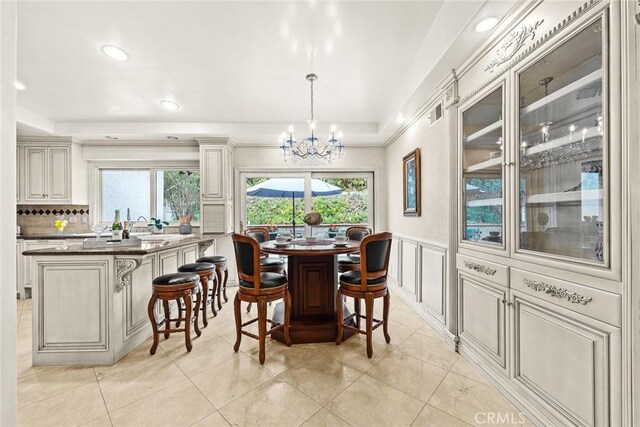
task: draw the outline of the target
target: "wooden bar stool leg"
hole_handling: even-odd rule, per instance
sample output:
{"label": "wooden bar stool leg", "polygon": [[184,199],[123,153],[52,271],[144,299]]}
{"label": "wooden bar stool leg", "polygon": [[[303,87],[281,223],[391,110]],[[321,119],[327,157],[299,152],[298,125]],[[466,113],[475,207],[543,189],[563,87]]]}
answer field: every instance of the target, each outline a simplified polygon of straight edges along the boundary
{"label": "wooden bar stool leg", "polygon": [[229,276],[228,268],[225,265],[224,272],[223,291],[223,296],[225,303],[228,302],[228,298],[226,293],[227,287],[228,276]]}
{"label": "wooden bar stool leg", "polygon": [[340,345],[343,338],[343,299],[342,294],[339,287],[336,296],[336,308],[337,326],[336,345]]}
{"label": "wooden bar stool leg", "polygon": [[[212,274],[212,278],[211,301],[211,310],[214,317],[216,317],[217,316],[216,303],[215,304],[217,288],[219,287],[219,282],[216,275],[215,279],[213,275]],[[206,302],[205,305],[206,307]]]}
{"label": "wooden bar stool leg", "polygon": [[366,332],[367,350],[367,354],[368,358],[371,358],[373,353],[372,342],[373,320],[374,299],[372,294],[368,293],[365,293],[366,322]]}
{"label": "wooden bar stool leg", "polygon": [[354,298],[354,304],[355,320],[356,326],[359,330],[361,326],[361,303],[360,298]]}
{"label": "wooden bar stool leg", "polygon": [[170,327],[170,323],[169,318],[170,320],[170,314],[169,301],[167,300],[162,300],[164,312],[165,320],[165,328],[164,339],[168,339],[170,335],[169,331]]}
{"label": "wooden bar stool leg", "polygon": [[155,317],[154,308],[158,298],[156,293],[154,292],[148,304],[148,313],[153,333],[153,342],[152,346],[150,350],[150,355],[154,355],[157,349],[158,345],[158,332],[157,323]]}
{"label": "wooden bar stool leg", "polygon": [[236,328],[237,337],[236,335],[236,341],[234,345],[234,352],[238,352],[240,346],[242,334],[241,329],[242,326],[240,308],[241,310],[240,299],[237,292],[234,301],[234,313]]}
{"label": "wooden bar stool leg", "polygon": [[257,304],[258,306],[258,319],[259,353],[259,361],[262,365],[265,360],[265,351],[266,329],[266,323],[267,307],[266,298],[260,297]]}
{"label": "wooden bar stool leg", "polygon": [[387,343],[390,343],[391,338],[388,332],[388,321],[390,305],[390,294],[387,289],[387,294],[383,297],[383,332]]}
{"label": "wooden bar stool leg", "polygon": [[217,295],[214,294],[214,298],[215,297],[217,296],[217,300],[218,310],[222,309],[221,299],[221,295],[223,286],[222,275],[222,268],[224,267],[216,267],[216,273],[218,284]]}
{"label": "wooden bar stool leg", "polygon": [[[184,330],[185,334],[185,344],[188,352],[192,351],[192,346],[190,334],[192,315],[192,301],[191,296],[188,291],[184,298],[185,302],[185,326]],[[196,321],[197,323],[197,318]]]}
{"label": "wooden bar stool leg", "polygon": [[292,301],[291,300],[291,296],[288,288],[285,295],[285,304],[284,323],[285,321],[284,331],[285,341],[287,346],[291,346],[292,342],[290,336],[290,318]]}
{"label": "wooden bar stool leg", "polygon": [[182,318],[183,313],[182,302],[181,298],[178,298],[174,301],[176,301],[177,307],[177,318],[176,325],[175,323],[176,328],[179,328],[181,323],[180,319]]}
{"label": "wooden bar stool leg", "polygon": [[[199,327],[198,321],[198,317],[200,312],[200,309],[201,305],[204,309],[203,312],[203,316],[206,317],[206,304],[202,304],[202,293],[198,292],[196,296],[195,318],[194,329],[198,337],[201,336],[201,331]],[[189,298],[191,298],[190,295]]]}
{"label": "wooden bar stool leg", "polygon": [[[201,295],[208,295],[209,286],[208,285],[208,276],[201,275],[200,278],[201,287],[202,287],[201,291],[202,292],[197,294],[197,298],[201,298]],[[202,304],[202,317],[203,327],[207,328],[208,324],[208,321],[206,313],[206,304]],[[197,310],[201,309],[200,308],[200,305],[198,305]]]}

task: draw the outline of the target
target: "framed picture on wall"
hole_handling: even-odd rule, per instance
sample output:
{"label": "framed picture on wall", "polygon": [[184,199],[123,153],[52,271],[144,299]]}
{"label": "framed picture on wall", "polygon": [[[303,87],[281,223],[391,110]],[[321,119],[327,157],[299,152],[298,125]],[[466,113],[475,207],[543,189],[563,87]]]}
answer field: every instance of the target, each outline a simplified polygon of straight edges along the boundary
{"label": "framed picture on wall", "polygon": [[421,187],[420,189],[421,180],[420,149],[415,149],[415,150],[403,157],[403,200],[404,216],[420,216],[421,212]]}

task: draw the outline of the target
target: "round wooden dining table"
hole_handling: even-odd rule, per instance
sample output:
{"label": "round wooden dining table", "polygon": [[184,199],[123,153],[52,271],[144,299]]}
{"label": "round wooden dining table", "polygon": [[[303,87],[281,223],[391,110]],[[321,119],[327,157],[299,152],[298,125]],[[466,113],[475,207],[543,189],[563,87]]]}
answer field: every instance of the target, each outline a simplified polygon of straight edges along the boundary
{"label": "round wooden dining table", "polygon": [[[320,239],[316,242],[309,243],[302,239],[288,242],[286,246],[275,245],[275,240],[261,243],[261,249],[263,253],[280,255],[288,257],[288,286],[292,301],[290,321],[290,337],[294,344],[325,342],[335,341],[337,333],[337,322],[335,301],[338,283],[337,256],[341,254],[358,253],[360,242],[349,242],[342,246],[334,245],[333,239]],[[284,318],[284,304],[281,302],[276,305],[273,315],[273,321],[282,322]],[[272,334],[272,338],[284,343],[284,335],[281,331],[277,331]],[[355,334],[354,330],[346,328],[344,332],[344,340]],[[344,303],[344,318],[350,314]]]}

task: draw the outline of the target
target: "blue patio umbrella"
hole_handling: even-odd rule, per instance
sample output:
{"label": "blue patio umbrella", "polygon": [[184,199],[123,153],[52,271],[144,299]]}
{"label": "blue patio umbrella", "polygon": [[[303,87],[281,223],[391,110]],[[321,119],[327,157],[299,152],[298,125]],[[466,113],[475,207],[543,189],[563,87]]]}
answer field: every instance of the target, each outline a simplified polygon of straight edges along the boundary
{"label": "blue patio umbrella", "polygon": [[[249,196],[275,198],[292,198],[294,217],[292,220],[293,232],[295,236],[295,197],[304,197],[304,178],[272,178],[246,189],[246,194]],[[343,192],[342,188],[332,185],[320,179],[311,179],[311,192],[312,196],[324,196],[337,195]]]}

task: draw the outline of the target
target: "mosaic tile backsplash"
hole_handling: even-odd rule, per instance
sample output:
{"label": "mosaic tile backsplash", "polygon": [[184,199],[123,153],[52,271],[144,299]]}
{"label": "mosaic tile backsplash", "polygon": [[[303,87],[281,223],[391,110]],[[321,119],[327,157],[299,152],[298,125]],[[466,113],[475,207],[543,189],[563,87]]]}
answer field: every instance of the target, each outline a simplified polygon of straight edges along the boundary
{"label": "mosaic tile backsplash", "polygon": [[55,220],[59,217],[63,217],[69,222],[64,232],[73,233],[83,233],[90,232],[89,217],[89,205],[27,205],[21,204],[17,206],[17,225],[22,226],[22,235],[36,235],[56,233],[57,231],[53,225]]}

